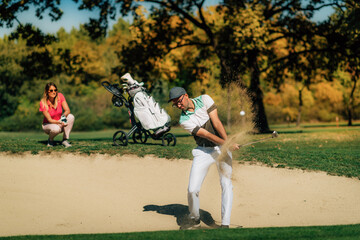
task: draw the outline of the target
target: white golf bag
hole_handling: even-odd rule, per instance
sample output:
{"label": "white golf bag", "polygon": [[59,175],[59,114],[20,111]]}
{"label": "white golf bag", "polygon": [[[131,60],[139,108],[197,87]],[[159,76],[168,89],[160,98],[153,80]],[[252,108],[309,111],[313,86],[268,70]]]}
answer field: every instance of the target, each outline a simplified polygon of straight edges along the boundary
{"label": "white golf bag", "polygon": [[131,77],[130,73],[127,73],[120,78],[125,81],[127,85],[127,91],[133,99],[134,109],[134,113],[137,118],[140,122],[143,128],[147,130],[154,130],[156,135],[166,130],[170,124],[171,119],[165,110],[161,108],[159,104],[156,102],[152,96],[148,95],[143,87],[143,83],[139,83]]}

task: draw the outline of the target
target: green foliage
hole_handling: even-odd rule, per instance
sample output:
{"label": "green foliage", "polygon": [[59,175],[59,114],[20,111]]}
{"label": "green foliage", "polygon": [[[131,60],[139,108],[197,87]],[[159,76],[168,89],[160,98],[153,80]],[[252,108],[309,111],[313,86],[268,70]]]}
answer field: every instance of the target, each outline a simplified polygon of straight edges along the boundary
{"label": "green foliage", "polygon": [[38,29],[34,27],[30,24],[26,24],[25,26],[19,25],[16,30],[15,32],[11,33],[10,38],[11,39],[18,39],[23,38],[21,39],[26,39],[26,46],[31,47],[44,47],[54,42],[56,39],[55,37],[51,35],[47,35],[43,33]]}
{"label": "green foliage", "polygon": [[82,131],[87,130],[97,130],[102,129],[104,128],[104,124],[103,126],[102,121],[95,113],[91,108],[80,108],[82,109],[78,109],[77,114],[76,121],[74,126],[74,130]]}
{"label": "green foliage", "polygon": [[13,115],[4,119],[0,123],[0,130],[5,131],[30,131],[37,130],[41,129],[42,114],[38,112],[39,107],[38,103],[34,103],[25,98],[21,98],[18,105],[17,109]]}
{"label": "green foliage", "polygon": [[[119,18],[117,22],[117,23],[114,24],[108,34],[109,38],[111,38],[117,36],[121,41],[121,39],[126,40],[126,36],[127,37],[129,38],[131,35],[129,28],[130,27],[130,23],[121,18]],[[124,43],[126,43],[125,41]]]}
{"label": "green foliage", "polygon": [[[263,91],[266,115],[258,115],[262,120],[268,118],[271,123],[297,120],[300,113],[302,121],[333,121],[336,116],[342,119],[360,118],[360,91],[356,84],[359,75],[358,68],[357,39],[358,29],[346,23],[353,22],[358,3],[350,1],[342,7],[345,11],[337,11],[331,20],[332,29],[326,29],[326,25],[319,25],[309,20],[318,1],[310,1],[307,10],[297,11],[301,6],[299,1],[283,1],[276,7],[287,6],[277,11],[270,5],[263,3],[228,1],[207,9],[203,8],[200,1],[186,1],[172,5],[166,0],[163,5],[150,9],[149,14],[133,1],[119,1],[121,12],[134,11],[135,19],[132,25],[120,18],[108,35],[93,41],[87,30],[95,31],[93,36],[105,34],[102,29],[106,24],[106,16],[115,17],[113,5],[106,9],[103,1],[82,1],[81,8],[99,9],[103,15],[98,21],[67,32],[62,28],[53,36],[45,34],[33,26],[23,24],[13,36],[17,41],[11,41],[6,37],[0,40],[0,99],[2,107],[0,111],[0,126],[11,131],[15,121],[22,122],[13,130],[28,129],[21,119],[38,117],[39,124],[42,119],[37,110],[45,82],[54,81],[65,96],[76,119],[75,130],[130,127],[126,107],[118,109],[111,105],[111,96],[100,84],[104,79],[115,84],[125,72],[129,72],[138,80],[144,82],[149,91],[171,116],[173,125],[177,125],[179,112],[166,103],[169,88],[176,85],[185,87],[192,97],[205,93],[211,95],[219,107],[220,119],[235,124],[239,118],[239,109],[243,107],[236,96],[240,94],[233,91],[231,99],[227,100],[228,90],[222,88],[226,82],[233,81],[250,93],[252,104],[257,109],[261,105]],[[56,21],[61,15],[56,1],[37,2],[33,1],[23,1],[16,4],[8,1],[0,4],[0,24],[10,24],[23,10],[35,3],[39,17],[49,12]],[[323,48],[332,43],[333,56],[310,51],[311,47]],[[36,114],[30,114],[23,109],[34,106]],[[346,41],[346,50],[337,49],[342,41]],[[334,66],[337,70],[336,74],[329,74]],[[12,15],[6,11],[11,6]],[[303,96],[299,101],[300,90]],[[324,83],[330,79],[332,83]],[[179,4],[179,9],[173,7]]]}
{"label": "green foliage", "polygon": [[0,120],[6,117],[13,115],[16,109],[18,104],[18,100],[17,96],[20,90],[23,83],[30,79],[22,74],[22,68],[20,64],[21,60],[24,55],[25,47],[25,43],[22,41],[20,41],[16,44],[5,37],[4,39],[0,39],[0,99],[0,103],[2,107],[0,109]]}
{"label": "green foliage", "polygon": [[121,128],[125,128],[127,129],[131,128],[131,124],[129,119],[127,109],[123,108],[125,107],[119,108],[113,107],[108,109],[107,109],[102,116],[102,120],[104,124],[105,125],[109,127]]}
{"label": "green foliage", "polygon": [[[112,69],[120,64],[115,51],[128,42],[123,36],[129,35],[128,24],[120,20],[115,26],[114,35],[106,42],[93,42],[82,25],[79,30],[74,29],[68,34],[62,28],[57,32],[58,42],[46,41],[46,36],[32,27],[28,26],[34,34],[27,31],[28,36],[17,32],[18,41],[11,41],[6,38],[0,40],[0,71],[1,83],[0,88],[1,110],[0,125],[2,130],[15,131],[41,128],[43,115],[38,112],[39,104],[45,84],[50,81],[55,82],[60,92],[64,94],[71,111],[76,116],[75,130],[95,130],[111,127],[128,127],[130,123],[126,109],[120,110],[121,116],[111,104],[111,95],[99,84],[104,80],[113,81],[119,79],[112,75]],[[33,37],[42,37],[44,44],[36,47],[32,46]],[[31,46],[26,47],[26,43]]]}
{"label": "green foliage", "polygon": [[[334,79],[333,83],[325,82],[321,82],[312,86],[311,91],[303,88],[302,95],[302,99],[303,103],[302,108],[302,119],[305,121],[317,121],[328,122],[335,121],[336,117],[340,117],[342,119],[347,119],[344,114],[345,108],[344,110],[343,98],[345,89],[338,80]],[[299,94],[294,85],[292,84],[284,84],[277,93],[273,88],[266,95],[264,99],[267,111],[267,115],[272,123],[279,123],[285,121],[295,122],[299,111]]]}

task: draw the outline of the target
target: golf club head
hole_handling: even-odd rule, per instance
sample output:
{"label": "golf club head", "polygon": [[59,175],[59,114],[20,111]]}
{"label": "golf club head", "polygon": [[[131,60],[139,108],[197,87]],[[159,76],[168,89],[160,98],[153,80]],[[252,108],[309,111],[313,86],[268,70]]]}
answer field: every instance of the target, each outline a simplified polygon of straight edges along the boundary
{"label": "golf club head", "polygon": [[278,137],[278,134],[275,130],[272,134],[272,138],[274,138]]}

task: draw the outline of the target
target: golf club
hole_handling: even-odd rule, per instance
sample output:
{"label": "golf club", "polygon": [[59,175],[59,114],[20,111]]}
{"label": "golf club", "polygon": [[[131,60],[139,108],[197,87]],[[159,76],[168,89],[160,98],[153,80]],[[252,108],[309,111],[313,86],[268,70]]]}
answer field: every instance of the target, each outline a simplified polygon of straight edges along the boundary
{"label": "golf club", "polygon": [[278,134],[275,130],[271,135],[271,137],[268,137],[260,139],[256,141],[251,142],[244,144],[240,145],[240,147],[241,147],[253,144],[255,143],[264,141],[270,139],[278,137]]}

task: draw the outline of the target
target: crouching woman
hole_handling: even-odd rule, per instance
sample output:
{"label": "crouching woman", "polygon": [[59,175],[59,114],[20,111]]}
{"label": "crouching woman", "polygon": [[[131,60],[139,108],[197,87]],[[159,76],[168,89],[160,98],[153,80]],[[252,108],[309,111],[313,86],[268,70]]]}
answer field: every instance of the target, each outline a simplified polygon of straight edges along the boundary
{"label": "crouching woman", "polygon": [[63,132],[63,136],[62,145],[67,148],[71,146],[69,142],[70,133],[72,129],[74,123],[75,117],[70,113],[70,109],[63,94],[60,93],[54,83],[51,82],[46,84],[43,96],[40,102],[40,106],[39,110],[43,113],[44,117],[42,127],[45,133],[49,135],[47,147],[54,147],[54,139],[59,133]]}

